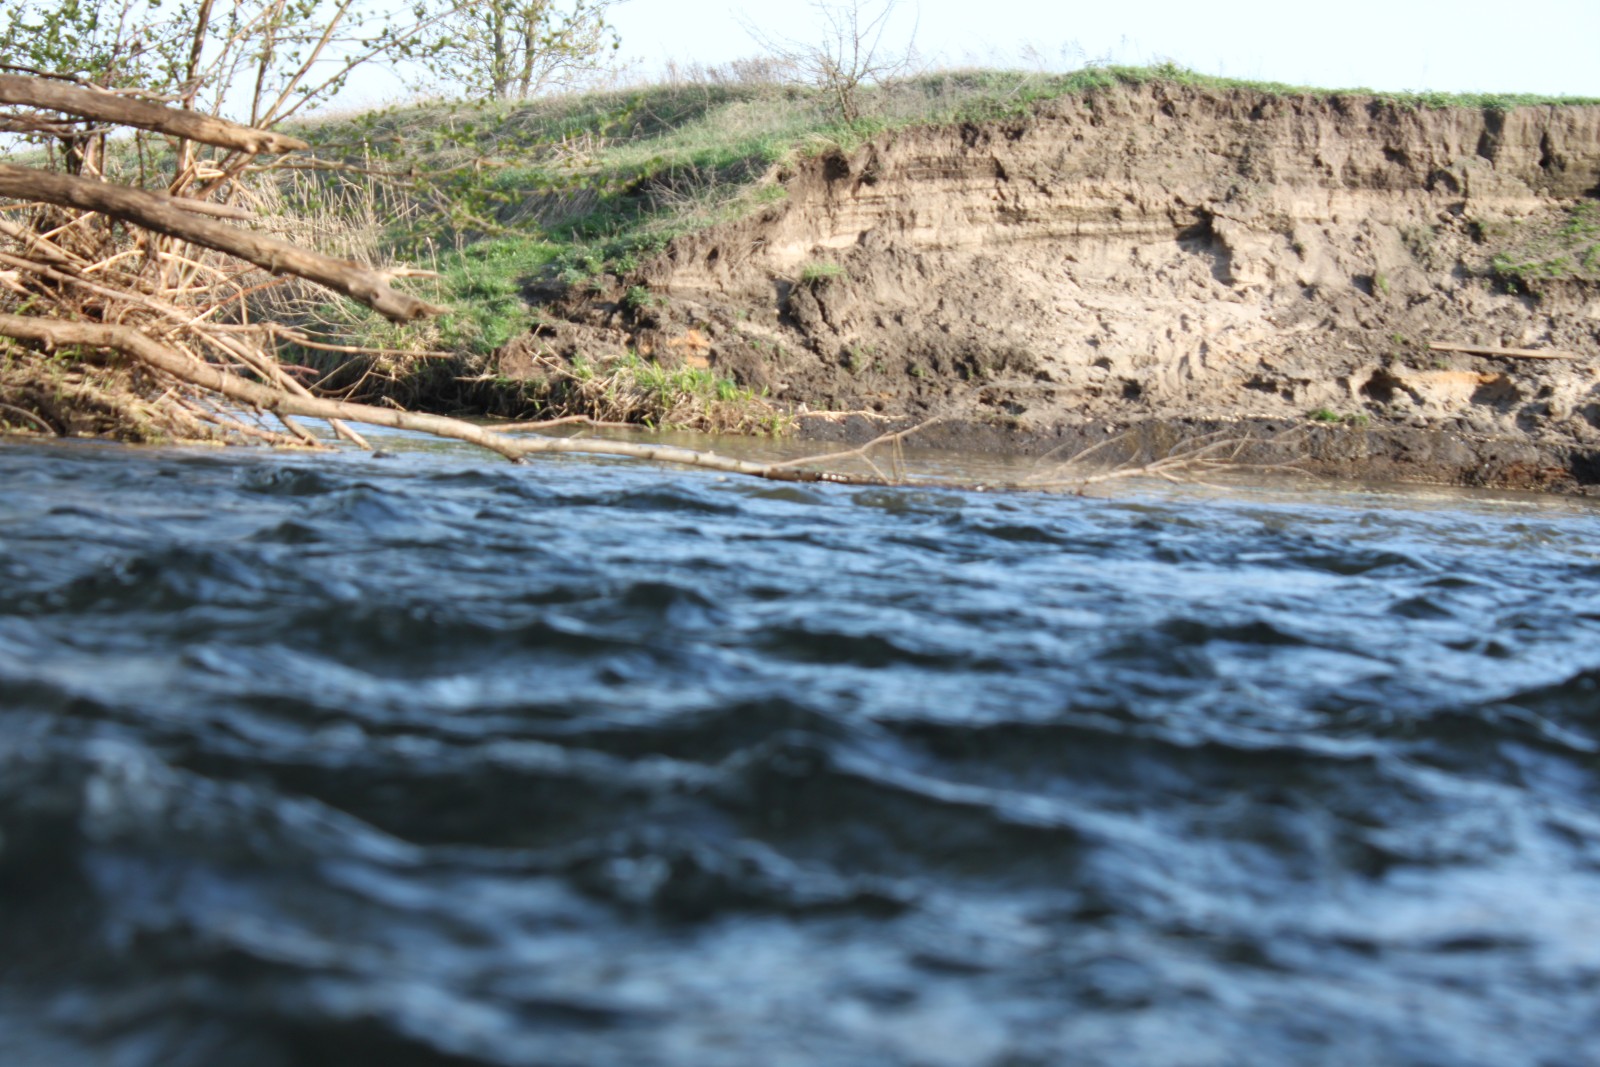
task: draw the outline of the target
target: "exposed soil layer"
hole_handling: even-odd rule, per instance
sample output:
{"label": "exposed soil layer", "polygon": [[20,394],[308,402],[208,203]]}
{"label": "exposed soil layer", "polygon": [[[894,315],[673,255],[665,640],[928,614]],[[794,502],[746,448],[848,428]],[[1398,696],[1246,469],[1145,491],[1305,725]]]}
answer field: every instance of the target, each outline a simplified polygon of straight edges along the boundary
{"label": "exposed soil layer", "polygon": [[[1301,426],[1310,467],[1328,472],[1448,483],[1572,489],[1600,481],[1600,107],[1536,107],[1510,111],[1424,110],[1352,96],[1280,95],[1155,83],[1054,100],[1023,119],[888,132],[855,152],[822,154],[777,175],[788,195],[757,215],[679,239],[637,275],[543,295],[552,323],[501,352],[502,374],[528,375],[535,351],[604,360],[631,347],[669,363],[707,365],[802,411],[848,412],[800,420],[816,436],[864,436],[891,424],[952,410],[962,417],[944,443],[1035,451],[1136,426],[1147,441],[1184,428]],[[1431,350],[1430,343],[1571,353],[1574,358],[1540,360]]]}

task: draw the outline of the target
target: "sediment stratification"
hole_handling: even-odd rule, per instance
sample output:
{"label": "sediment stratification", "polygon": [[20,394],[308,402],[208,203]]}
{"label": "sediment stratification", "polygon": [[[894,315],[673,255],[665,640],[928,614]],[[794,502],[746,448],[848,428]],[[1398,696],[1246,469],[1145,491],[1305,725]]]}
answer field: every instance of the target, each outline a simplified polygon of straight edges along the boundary
{"label": "sediment stratification", "polygon": [[[1460,483],[1570,488],[1600,480],[1600,106],[1538,106],[1510,110],[1430,109],[1356,95],[1272,93],[1156,82],[1055,99],[1019,119],[889,131],[852,152],[828,151],[773,174],[788,195],[759,214],[681,238],[637,274],[549,297],[548,324],[500,353],[502,374],[534,375],[533,354],[599,358],[632,347],[663,360],[709,365],[790,405],[826,413],[802,419],[811,434],[863,435],[884,423],[954,409],[965,418],[942,431],[948,444],[1040,449],[1138,426],[1145,437],[1235,425],[1262,435],[1297,424],[1313,470]],[[1430,344],[1568,352],[1577,358],[1539,360],[1430,349]],[[623,299],[644,285],[654,300]]]}

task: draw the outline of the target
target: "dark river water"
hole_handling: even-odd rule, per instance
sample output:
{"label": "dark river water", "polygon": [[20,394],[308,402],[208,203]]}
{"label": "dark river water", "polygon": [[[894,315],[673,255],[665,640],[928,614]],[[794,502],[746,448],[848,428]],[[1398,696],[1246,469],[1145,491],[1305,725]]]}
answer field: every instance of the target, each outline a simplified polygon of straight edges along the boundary
{"label": "dark river water", "polygon": [[456,453],[329,457],[0,444],[0,1064],[134,1067],[479,1064],[653,1067],[1432,1064],[1600,1064],[1600,511],[1573,501],[1239,485],[1225,491],[1123,485],[1096,498],[793,486],[578,459],[501,466]]}

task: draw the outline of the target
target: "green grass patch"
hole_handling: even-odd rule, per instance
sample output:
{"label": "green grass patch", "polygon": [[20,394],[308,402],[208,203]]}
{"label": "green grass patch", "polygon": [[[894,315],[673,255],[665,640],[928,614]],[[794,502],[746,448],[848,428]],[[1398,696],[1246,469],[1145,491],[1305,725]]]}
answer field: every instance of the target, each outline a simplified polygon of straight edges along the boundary
{"label": "green grass patch", "polygon": [[1511,292],[1537,292],[1544,283],[1566,279],[1600,280],[1600,201],[1586,200],[1569,206],[1557,218],[1526,221],[1507,225],[1499,237],[1508,247],[1492,256],[1490,272]]}
{"label": "green grass patch", "polygon": [[1343,425],[1361,429],[1369,424],[1369,416],[1363,413],[1342,414],[1325,407],[1308,412],[1307,417],[1312,421],[1326,424]]}
{"label": "green grass patch", "polygon": [[849,276],[845,268],[840,264],[824,261],[810,261],[803,265],[800,275],[801,282],[807,284],[814,284],[823,283],[835,280],[847,280]]}
{"label": "green grass patch", "polygon": [[561,252],[560,247],[549,242],[502,237],[476,243],[441,256],[438,269],[437,299],[452,310],[439,322],[440,341],[449,348],[484,355],[531,328],[533,313],[523,294],[530,279],[539,276]]}
{"label": "green grass patch", "polygon": [[541,419],[582,416],[602,422],[637,424],[655,428],[723,432],[782,434],[790,428],[793,418],[770,402],[764,391],[751,390],[706,368],[684,365],[669,367],[631,352],[600,366],[580,358],[568,362],[549,355],[538,360],[543,376],[523,383],[523,398],[537,409]]}

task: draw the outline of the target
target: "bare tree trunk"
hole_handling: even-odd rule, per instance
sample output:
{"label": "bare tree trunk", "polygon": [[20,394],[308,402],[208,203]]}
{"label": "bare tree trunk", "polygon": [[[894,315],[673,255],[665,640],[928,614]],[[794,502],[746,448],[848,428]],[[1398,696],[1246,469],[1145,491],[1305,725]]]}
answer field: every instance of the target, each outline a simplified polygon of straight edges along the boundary
{"label": "bare tree trunk", "polygon": [[491,94],[496,100],[508,97],[511,78],[508,33],[509,16],[505,8],[505,0],[488,0],[490,7],[491,45]]}
{"label": "bare tree trunk", "polygon": [[518,78],[519,97],[525,99],[532,95],[533,88],[532,81],[540,47],[539,29],[548,5],[544,0],[523,0],[521,9],[518,13],[518,30],[521,47],[521,62]]}

